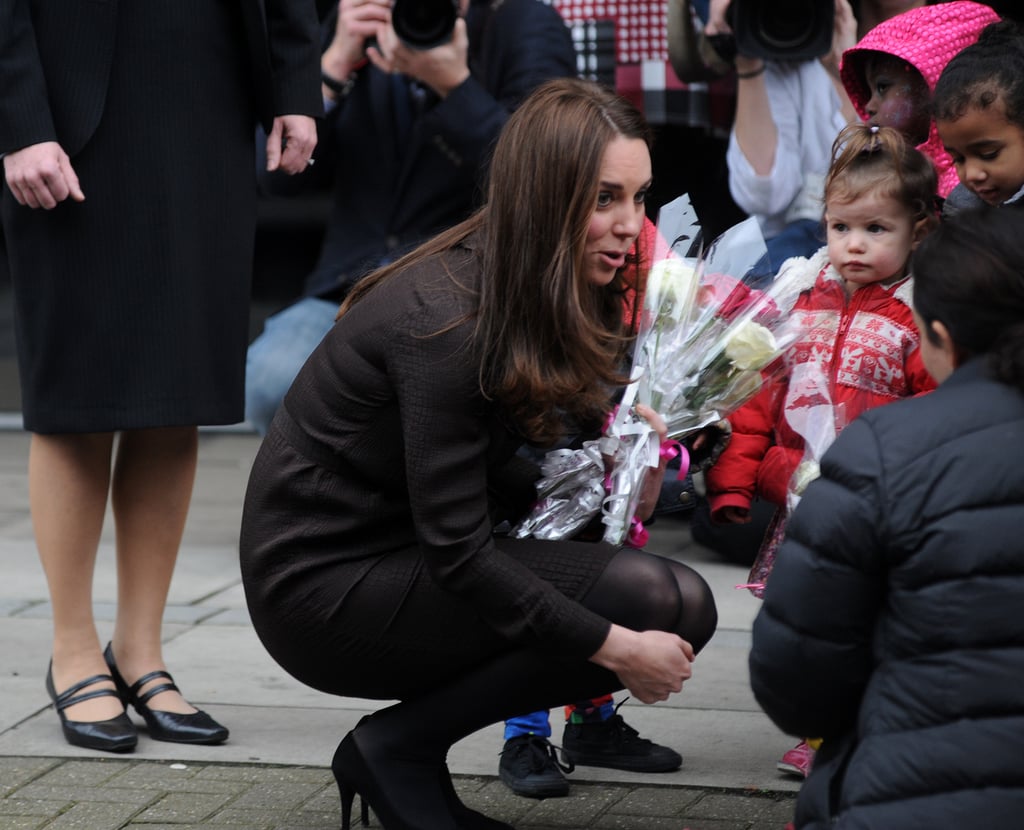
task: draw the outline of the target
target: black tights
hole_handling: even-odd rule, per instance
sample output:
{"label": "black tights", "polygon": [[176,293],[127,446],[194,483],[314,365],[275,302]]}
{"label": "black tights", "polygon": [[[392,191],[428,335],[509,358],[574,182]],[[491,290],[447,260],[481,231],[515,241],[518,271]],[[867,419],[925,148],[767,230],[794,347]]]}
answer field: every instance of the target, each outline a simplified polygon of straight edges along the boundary
{"label": "black tights", "polygon": [[624,548],[617,553],[583,599],[583,604],[589,609],[620,625],[637,631],[656,630],[674,632],[691,643],[695,652],[699,652],[711,638],[717,625],[717,611],[710,590],[702,577],[689,567],[673,560],[641,551]]}
{"label": "black tights", "polygon": [[[424,758],[442,760],[453,743],[488,725],[522,713],[557,707],[570,702],[601,696],[622,689],[622,683],[614,673],[587,660],[572,659],[532,649],[517,649],[488,658],[473,669],[420,695],[382,710],[362,722],[357,731],[363,749],[381,757],[412,752]],[[703,648],[713,635],[718,620],[714,600],[706,583],[694,570],[673,560],[625,548],[614,556],[582,601],[584,605],[614,623],[637,630],[660,630],[674,632],[692,644],[695,652]]]}

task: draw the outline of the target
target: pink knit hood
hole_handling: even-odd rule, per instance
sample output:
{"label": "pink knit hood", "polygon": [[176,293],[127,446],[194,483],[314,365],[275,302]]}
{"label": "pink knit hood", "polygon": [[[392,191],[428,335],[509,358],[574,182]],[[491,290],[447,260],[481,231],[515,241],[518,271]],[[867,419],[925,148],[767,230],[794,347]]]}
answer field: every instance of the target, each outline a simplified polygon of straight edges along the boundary
{"label": "pink knit hood", "polygon": [[[1001,19],[991,7],[967,0],[958,0],[909,10],[884,21],[872,29],[852,48],[843,53],[840,71],[842,82],[856,110],[863,120],[868,118],[865,108],[870,96],[864,77],[864,68],[869,52],[882,52],[897,56],[914,66],[923,76],[930,91],[934,91],[937,80],[949,60],[965,47],[975,42],[984,26]],[[939,195],[945,197],[959,181],[951,159],[944,149],[933,120],[927,140],[916,148],[932,159],[938,172]]]}

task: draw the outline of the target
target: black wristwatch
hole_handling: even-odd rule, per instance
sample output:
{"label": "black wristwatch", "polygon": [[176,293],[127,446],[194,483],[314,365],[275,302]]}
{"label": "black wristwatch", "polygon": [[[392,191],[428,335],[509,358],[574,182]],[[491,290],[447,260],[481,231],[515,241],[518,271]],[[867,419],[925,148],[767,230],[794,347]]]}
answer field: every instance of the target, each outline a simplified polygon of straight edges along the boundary
{"label": "black wristwatch", "polygon": [[321,71],[321,82],[339,98],[347,96],[351,91],[355,83],[356,77],[356,71],[352,71],[344,80],[338,80]]}

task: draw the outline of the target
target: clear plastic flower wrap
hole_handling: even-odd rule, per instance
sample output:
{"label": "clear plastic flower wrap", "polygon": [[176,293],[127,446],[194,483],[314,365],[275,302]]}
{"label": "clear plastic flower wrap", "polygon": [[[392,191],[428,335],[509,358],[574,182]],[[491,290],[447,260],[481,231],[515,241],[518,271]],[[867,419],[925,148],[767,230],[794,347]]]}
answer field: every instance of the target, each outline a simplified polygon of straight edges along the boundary
{"label": "clear plastic flower wrap", "polygon": [[756,394],[769,373],[782,370],[779,357],[791,341],[782,326],[802,287],[797,277],[780,279],[764,290],[751,289],[742,280],[766,255],[766,247],[756,220],[751,218],[726,231],[702,253],[700,249],[700,225],[687,195],[682,196],[660,209],[652,264],[639,302],[642,309],[632,356],[631,380],[598,445],[606,467],[591,469],[591,479],[574,484],[589,491],[575,500],[567,491],[559,495],[538,491],[539,500],[531,514],[512,533],[543,538],[566,538],[586,521],[577,524],[582,503],[591,507],[597,481],[605,488],[601,510],[605,541],[619,545],[644,536],[633,520],[646,473],[659,465],[661,442],[651,426],[636,414],[636,404],[647,404],[667,422],[669,439],[681,439],[728,415]]}
{"label": "clear plastic flower wrap", "polygon": [[785,415],[790,427],[804,439],[804,455],[788,484],[786,510],[788,516],[792,514],[808,485],[820,475],[820,460],[847,422],[844,404],[833,404],[829,382],[825,372],[819,363],[813,362],[794,365],[789,383],[790,393]]}
{"label": "clear plastic flower wrap", "polygon": [[548,452],[541,465],[542,477],[535,483],[538,499],[530,513],[513,528],[510,535],[515,538],[532,537],[553,540],[569,538],[581,529],[600,512],[605,495],[604,480],[604,464],[600,454],[599,441],[584,441],[582,448],[575,450],[561,449]]}
{"label": "clear plastic flower wrap", "polygon": [[[757,220],[750,218],[730,229],[716,239],[702,256],[688,257],[669,246],[651,268],[643,300],[643,313],[635,347],[632,377],[640,383],[636,402],[648,404],[665,418],[670,438],[680,438],[730,414],[759,391],[767,373],[782,369],[777,360],[792,340],[784,324],[805,282],[802,276],[789,271],[762,290],[750,288],[742,279],[767,253]],[[661,210],[658,223],[659,241],[687,239],[691,234],[679,228],[688,222],[678,199]]]}
{"label": "clear plastic flower wrap", "polygon": [[641,321],[634,348],[631,384],[603,439],[602,451],[614,459],[604,508],[605,540],[619,545],[626,539],[645,473],[658,463],[658,442],[651,427],[636,415],[635,404],[647,404],[666,421],[669,439],[681,439],[731,414],[756,394],[770,375],[782,371],[781,355],[793,339],[784,324],[804,284],[796,274],[782,276],[762,291],[749,287],[742,280],[767,253],[757,221],[749,218],[718,237],[703,254],[692,256],[693,241],[698,231],[688,197],[684,196],[661,208],[658,224],[658,246],[643,296]]}
{"label": "clear plastic flower wrap", "polygon": [[785,527],[806,489],[820,474],[820,460],[847,423],[845,403],[834,403],[828,374],[818,360],[793,365],[787,383],[786,398],[783,406],[784,416],[790,428],[803,439],[804,447],[803,457],[789,479],[784,510],[774,518],[751,569],[748,583],[744,586],[757,598],[763,598],[764,589],[774,565],[777,551],[784,537]]}

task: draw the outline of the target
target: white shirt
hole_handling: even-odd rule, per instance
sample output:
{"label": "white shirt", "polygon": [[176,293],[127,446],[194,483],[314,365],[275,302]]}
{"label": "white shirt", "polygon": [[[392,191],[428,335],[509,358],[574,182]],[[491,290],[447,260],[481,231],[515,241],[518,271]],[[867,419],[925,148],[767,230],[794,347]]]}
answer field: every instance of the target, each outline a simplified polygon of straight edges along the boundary
{"label": "white shirt", "polygon": [[771,112],[776,125],[778,140],[772,171],[764,176],[757,175],[739,147],[734,128],[731,133],[726,158],[729,171],[730,191],[738,206],[757,218],[766,239],[777,235],[785,225],[797,219],[820,219],[823,211],[823,182],[831,161],[831,147],[838,133],[846,124],[838,94],[826,69],[817,59],[798,62],[767,61],[765,80]]}

